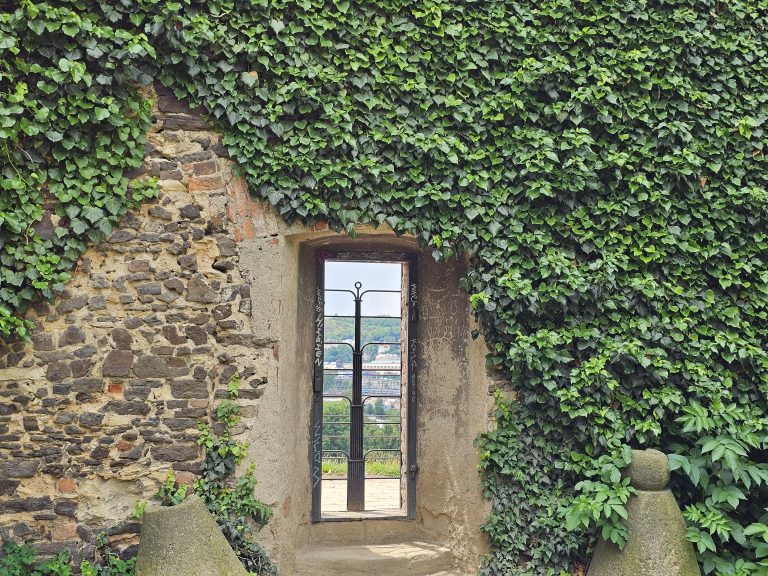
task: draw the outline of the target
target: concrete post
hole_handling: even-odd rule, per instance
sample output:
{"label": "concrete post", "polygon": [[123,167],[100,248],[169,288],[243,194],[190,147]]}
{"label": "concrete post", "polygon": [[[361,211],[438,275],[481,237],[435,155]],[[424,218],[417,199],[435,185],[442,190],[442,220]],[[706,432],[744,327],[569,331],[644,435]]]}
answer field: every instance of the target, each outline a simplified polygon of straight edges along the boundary
{"label": "concrete post", "polygon": [[223,535],[216,521],[202,502],[194,497],[176,506],[160,508],[145,514],[142,524],[141,536],[136,565],[136,576],[247,576],[247,572]]}
{"label": "concrete post", "polygon": [[685,538],[686,529],[680,509],[671,491],[667,488],[670,474],[667,457],[664,453],[654,450],[634,450],[631,464],[624,472],[637,492],[628,502],[628,540],[623,550],[601,538],[598,543],[586,576],[702,576],[692,546]]}

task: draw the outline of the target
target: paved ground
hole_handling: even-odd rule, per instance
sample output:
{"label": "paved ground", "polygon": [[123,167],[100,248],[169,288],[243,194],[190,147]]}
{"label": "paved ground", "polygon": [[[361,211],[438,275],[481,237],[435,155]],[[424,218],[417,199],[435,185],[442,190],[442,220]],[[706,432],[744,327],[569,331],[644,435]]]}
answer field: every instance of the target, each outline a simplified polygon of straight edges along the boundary
{"label": "paved ground", "polygon": [[336,516],[340,515],[339,513],[360,515],[364,516],[371,515],[400,515],[406,512],[401,508],[400,497],[400,478],[391,479],[367,479],[365,486],[366,491],[365,498],[366,513],[347,513],[346,508],[347,484],[345,479],[323,479],[321,508],[323,516],[329,515]]}

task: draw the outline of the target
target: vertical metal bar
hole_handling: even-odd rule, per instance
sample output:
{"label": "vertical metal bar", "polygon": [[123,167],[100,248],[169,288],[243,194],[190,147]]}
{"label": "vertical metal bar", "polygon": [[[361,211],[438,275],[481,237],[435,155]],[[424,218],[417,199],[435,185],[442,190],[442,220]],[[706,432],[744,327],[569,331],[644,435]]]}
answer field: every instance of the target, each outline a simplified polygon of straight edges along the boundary
{"label": "vertical metal bar", "polygon": [[365,465],[363,451],[363,416],[362,393],[362,358],[363,354],[361,340],[361,308],[362,298],[360,293],[361,283],[356,281],[355,286],[357,293],[355,297],[355,335],[353,355],[353,366],[352,399],[350,407],[350,454],[348,462],[347,487],[347,510],[352,511],[363,511],[365,500]]}
{"label": "vertical metal bar", "polygon": [[324,337],[324,271],[325,261],[322,255],[318,252],[316,260],[315,336],[314,371],[312,401],[311,434],[311,459],[310,463],[312,492],[311,513],[311,522],[317,522],[321,520],[322,479],[322,439],[323,417]]}
{"label": "vertical metal bar", "polygon": [[418,260],[416,255],[412,255],[408,260],[408,286],[407,309],[408,319],[407,350],[408,358],[407,367],[408,389],[407,412],[407,459],[408,467],[407,490],[407,512],[410,519],[416,519],[416,476],[418,472],[417,453],[417,391],[418,351],[417,324],[419,317],[418,269]]}

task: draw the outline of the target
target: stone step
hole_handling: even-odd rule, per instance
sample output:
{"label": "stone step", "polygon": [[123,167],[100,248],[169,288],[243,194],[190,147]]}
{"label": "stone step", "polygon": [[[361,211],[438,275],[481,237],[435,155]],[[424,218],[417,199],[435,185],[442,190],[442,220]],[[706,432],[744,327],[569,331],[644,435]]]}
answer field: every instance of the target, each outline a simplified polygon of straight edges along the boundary
{"label": "stone step", "polygon": [[306,548],[297,553],[295,576],[457,576],[461,576],[453,569],[453,558],[448,548],[438,544],[418,540],[414,541],[385,544],[323,546],[317,545]]}
{"label": "stone step", "polygon": [[374,521],[358,521],[320,522],[300,527],[297,538],[302,544],[298,547],[355,546],[386,543],[421,541],[426,542],[441,541],[435,535],[421,530],[415,522],[399,520],[390,520],[378,519]]}

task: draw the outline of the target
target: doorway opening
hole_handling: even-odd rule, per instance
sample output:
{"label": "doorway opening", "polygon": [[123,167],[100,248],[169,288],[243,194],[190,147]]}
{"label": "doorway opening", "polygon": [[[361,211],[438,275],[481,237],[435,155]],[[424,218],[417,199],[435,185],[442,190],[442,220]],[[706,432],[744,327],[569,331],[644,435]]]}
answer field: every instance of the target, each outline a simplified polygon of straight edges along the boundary
{"label": "doorway opening", "polygon": [[418,316],[418,295],[416,279],[416,256],[408,253],[319,251],[317,258],[317,275],[312,426],[312,521],[372,518],[415,517],[416,433],[416,328]]}

